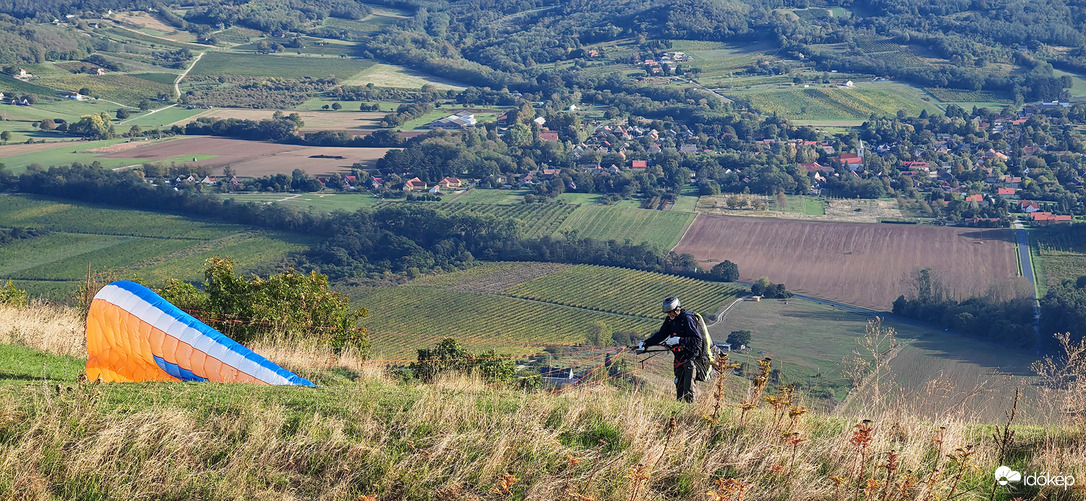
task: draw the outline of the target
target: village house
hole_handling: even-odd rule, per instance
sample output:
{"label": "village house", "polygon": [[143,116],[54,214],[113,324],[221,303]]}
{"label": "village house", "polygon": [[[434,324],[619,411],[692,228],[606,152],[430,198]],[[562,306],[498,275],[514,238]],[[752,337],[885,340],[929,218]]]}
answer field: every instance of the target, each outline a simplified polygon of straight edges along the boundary
{"label": "village house", "polygon": [[403,187],[403,191],[409,191],[424,190],[428,188],[428,185],[417,177],[414,177],[406,182]]}
{"label": "village house", "polygon": [[1040,224],[1067,223],[1072,222],[1073,218],[1071,215],[1057,215],[1050,212],[1037,211],[1031,214],[1031,219],[1033,223]]}
{"label": "village house", "polygon": [[458,188],[462,187],[462,182],[458,178],[452,177],[445,177],[434,186],[445,189]]}
{"label": "village house", "polygon": [[1014,188],[997,188],[997,195],[1003,198],[1012,199],[1017,198],[1016,191]]}

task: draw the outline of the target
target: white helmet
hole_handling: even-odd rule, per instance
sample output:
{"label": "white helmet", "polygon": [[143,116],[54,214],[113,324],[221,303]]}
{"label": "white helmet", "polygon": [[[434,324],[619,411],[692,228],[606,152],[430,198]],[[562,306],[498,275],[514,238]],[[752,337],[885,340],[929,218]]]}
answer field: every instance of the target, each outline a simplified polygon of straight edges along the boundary
{"label": "white helmet", "polygon": [[663,300],[662,307],[662,312],[667,313],[679,309],[681,306],[680,302],[678,298],[674,296],[669,296]]}

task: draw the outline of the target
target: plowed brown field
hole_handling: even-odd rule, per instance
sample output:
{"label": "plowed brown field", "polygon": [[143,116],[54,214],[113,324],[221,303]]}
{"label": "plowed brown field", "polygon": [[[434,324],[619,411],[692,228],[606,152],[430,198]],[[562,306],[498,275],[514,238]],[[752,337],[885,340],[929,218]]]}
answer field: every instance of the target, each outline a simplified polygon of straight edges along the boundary
{"label": "plowed brown field", "polygon": [[908,275],[917,268],[931,267],[959,298],[982,294],[994,284],[1007,285],[1019,280],[1015,248],[1010,230],[909,225],[819,222],[722,216],[700,214],[674,250],[680,253],[689,253],[707,267],[727,259],[737,264],[743,281],[753,281],[766,276],[774,283],[784,283],[789,290],[839,302],[881,310],[889,310],[894,299],[910,290]]}
{"label": "plowed brown field", "polygon": [[312,175],[338,172],[349,168],[356,162],[369,165],[385,155],[389,148],[320,147],[277,144],[264,142],[210,137],[191,137],[167,142],[153,144],[101,155],[107,158],[130,158],[149,162],[193,155],[216,155],[216,158],[201,160],[197,163],[215,169],[215,174],[221,174],[223,167],[229,165],[237,175],[258,177],[280,173],[289,174],[295,169],[301,169]]}

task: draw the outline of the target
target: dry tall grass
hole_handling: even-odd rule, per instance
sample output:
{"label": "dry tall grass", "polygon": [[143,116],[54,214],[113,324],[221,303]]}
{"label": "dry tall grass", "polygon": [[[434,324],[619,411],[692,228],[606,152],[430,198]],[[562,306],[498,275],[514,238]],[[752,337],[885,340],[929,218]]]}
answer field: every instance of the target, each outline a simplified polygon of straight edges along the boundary
{"label": "dry tall grass", "polygon": [[[922,418],[905,405],[889,402],[847,416],[804,412],[803,397],[766,389],[761,399],[734,399],[703,386],[698,400],[692,405],[676,403],[656,391],[622,391],[600,386],[553,395],[517,391],[468,377],[444,377],[431,384],[400,382],[351,355],[331,358],[310,347],[293,347],[270,339],[256,349],[290,368],[307,367],[307,374],[327,385],[314,389],[208,384],[104,384],[65,382],[59,390],[45,384],[0,384],[0,499],[365,499],[580,499],[613,500],[688,499],[811,500],[990,499],[1001,452],[994,425],[979,423],[960,413],[939,419]],[[1060,472],[1086,478],[1086,442],[1082,428],[1071,422],[1045,427],[1009,426],[1015,433],[1007,449],[1008,464],[1023,472]],[[39,323],[11,330],[3,342],[29,343],[38,338],[44,351],[69,354],[79,345],[60,311],[42,316]],[[1011,490],[995,488],[995,499],[1072,499],[1079,490],[1056,488]],[[55,334],[36,335],[57,325]]]}

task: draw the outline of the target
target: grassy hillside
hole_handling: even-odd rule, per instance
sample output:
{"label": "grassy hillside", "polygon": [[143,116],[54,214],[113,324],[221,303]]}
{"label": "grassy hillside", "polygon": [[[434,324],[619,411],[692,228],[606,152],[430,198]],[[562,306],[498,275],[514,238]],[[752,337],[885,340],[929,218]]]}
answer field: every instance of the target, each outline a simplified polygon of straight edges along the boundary
{"label": "grassy hillside", "polygon": [[947,408],[932,413],[895,405],[831,415],[807,411],[802,394],[778,410],[756,397],[757,407],[743,412],[739,406],[750,380],[729,374],[722,382],[741,391],[715,398],[706,386],[693,406],[672,402],[667,382],[642,386],[589,385],[562,392],[518,390],[469,378],[451,377],[429,384],[392,379],[377,366],[349,357],[323,357],[298,347],[254,346],[257,351],[321,384],[315,388],[179,383],[90,384],[76,381],[82,367],[81,326],[75,313],[37,305],[28,309],[0,308],[0,416],[0,497],[87,499],[179,498],[229,499],[596,499],[600,500],[697,499],[818,500],[841,499],[1072,499],[1075,491],[1055,487],[995,486],[991,473],[1003,463],[1026,475],[1044,471],[1083,476],[1083,434],[1058,420],[1043,428],[1013,423],[1008,455],[1001,458],[993,426]]}

